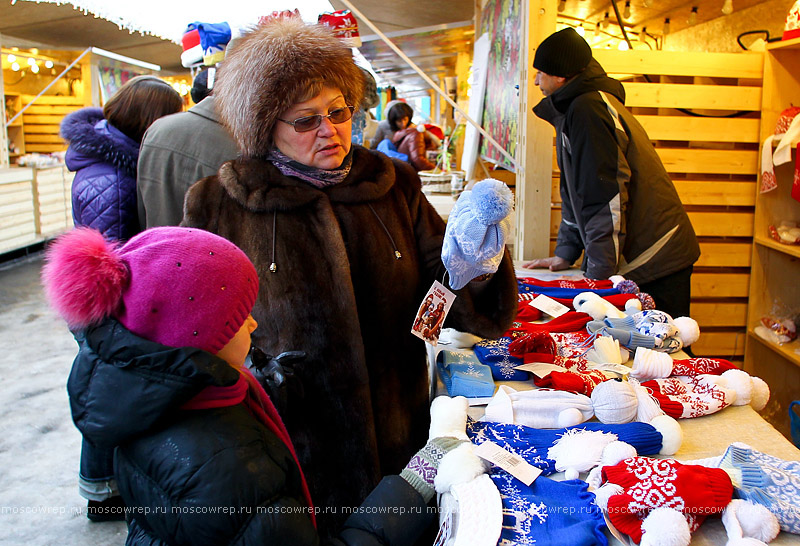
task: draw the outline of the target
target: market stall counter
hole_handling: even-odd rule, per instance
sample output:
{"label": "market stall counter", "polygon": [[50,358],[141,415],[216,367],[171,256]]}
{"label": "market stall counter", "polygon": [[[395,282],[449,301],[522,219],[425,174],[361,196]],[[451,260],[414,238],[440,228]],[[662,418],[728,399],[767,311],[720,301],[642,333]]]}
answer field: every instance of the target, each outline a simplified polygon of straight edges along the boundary
{"label": "market stall counter", "polygon": [[[684,437],[679,449],[668,457],[684,463],[690,463],[722,456],[732,443],[745,444],[757,451],[788,462],[800,471],[800,451],[756,412],[750,405],[731,405],[709,415],[677,420]],[[444,330],[437,346],[428,345],[429,363],[432,381],[432,395],[447,395],[448,391],[437,368],[436,360],[439,352],[443,350],[462,354],[471,359],[472,349],[459,349],[450,340],[452,336],[458,337],[460,333]],[[707,518],[691,536],[691,546],[709,546],[726,544],[730,538],[719,515]],[[556,274],[540,270],[518,270],[518,277],[531,277],[551,279],[564,277],[564,273],[571,278],[580,278],[580,271],[573,270]],[[477,421],[483,417],[486,405],[490,397],[468,397],[470,402],[469,417]],[[532,380],[520,381],[496,381],[494,382],[495,394],[500,386],[506,386],[518,391],[537,389]],[[770,544],[779,545],[800,545],[800,535],[782,531]],[[627,536],[604,529],[605,535],[611,545],[633,544]],[[560,482],[565,480],[564,472],[557,472],[547,477]],[[681,351],[670,355],[676,360],[688,357]],[[787,487],[797,492],[800,484],[790,482]],[[650,455],[655,458],[664,459],[666,455]],[[586,473],[579,476],[586,481]],[[795,514],[795,519],[800,519],[800,515]],[[594,417],[590,422],[598,421]]]}

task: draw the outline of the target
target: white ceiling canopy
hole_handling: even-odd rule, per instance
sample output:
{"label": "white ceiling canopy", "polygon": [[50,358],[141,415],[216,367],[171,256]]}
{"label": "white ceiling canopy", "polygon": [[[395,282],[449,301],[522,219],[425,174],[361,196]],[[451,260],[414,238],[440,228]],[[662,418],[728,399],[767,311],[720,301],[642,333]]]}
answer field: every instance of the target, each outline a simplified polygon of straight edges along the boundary
{"label": "white ceiling canopy", "polygon": [[126,30],[159,37],[179,44],[183,33],[190,22],[197,21],[211,23],[227,22],[233,27],[247,27],[257,23],[258,18],[285,9],[298,9],[303,19],[310,22],[316,22],[319,14],[334,10],[328,0],[263,0],[256,2],[249,0],[195,0],[191,3],[177,2],[166,2],[162,0],[79,0],[68,2],[57,0],[23,0],[49,3],[59,5],[66,4],[71,5],[80,10],[111,22]]}

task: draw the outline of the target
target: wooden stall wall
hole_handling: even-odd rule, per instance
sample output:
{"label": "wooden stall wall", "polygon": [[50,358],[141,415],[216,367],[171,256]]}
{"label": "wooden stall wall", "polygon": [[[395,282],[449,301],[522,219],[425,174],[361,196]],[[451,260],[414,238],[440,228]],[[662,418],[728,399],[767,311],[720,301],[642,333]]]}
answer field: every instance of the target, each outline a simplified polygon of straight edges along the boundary
{"label": "wooden stall wall", "polygon": [[[26,109],[22,116],[23,120],[25,148],[26,153],[49,153],[67,150],[67,145],[59,135],[60,123],[67,114],[84,107],[84,101],[82,97],[68,96],[55,96],[45,95],[40,97],[30,106]],[[22,95],[22,102],[26,105],[35,99],[35,95]]]}
{"label": "wooden stall wall", "polygon": [[[691,316],[700,323],[701,337],[692,347],[695,354],[741,360],[744,352],[753,227],[754,204],[759,161],[758,156],[763,60],[763,53],[699,53],[683,52],[594,50],[595,57],[611,76],[622,80],[626,91],[626,104],[646,129],[675,185],[700,241],[701,256],[693,271]],[[554,247],[560,216],[560,198],[558,190],[558,174],[554,155],[551,220],[551,252]]]}

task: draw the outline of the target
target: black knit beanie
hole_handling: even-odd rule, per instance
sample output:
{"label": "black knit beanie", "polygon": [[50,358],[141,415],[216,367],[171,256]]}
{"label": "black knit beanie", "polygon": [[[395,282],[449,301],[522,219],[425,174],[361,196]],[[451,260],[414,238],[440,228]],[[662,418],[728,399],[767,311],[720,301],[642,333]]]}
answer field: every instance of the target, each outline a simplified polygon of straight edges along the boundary
{"label": "black knit beanie", "polygon": [[592,57],[591,48],[584,38],[579,35],[573,28],[568,27],[550,35],[540,44],[535,53],[533,68],[551,76],[570,77],[578,73],[587,67]]}

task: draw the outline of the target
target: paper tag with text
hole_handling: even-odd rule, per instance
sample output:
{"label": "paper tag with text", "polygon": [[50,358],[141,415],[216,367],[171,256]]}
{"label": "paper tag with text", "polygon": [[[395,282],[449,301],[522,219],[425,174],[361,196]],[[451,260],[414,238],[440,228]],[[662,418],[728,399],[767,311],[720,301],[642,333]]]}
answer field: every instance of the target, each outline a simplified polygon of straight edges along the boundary
{"label": "paper tag with text", "polygon": [[411,330],[412,334],[422,339],[433,346],[437,345],[444,321],[456,296],[437,280],[432,285],[419,308]]}
{"label": "paper tag with text", "polygon": [[485,441],[474,449],[474,454],[501,468],[506,471],[526,485],[530,485],[542,472],[542,470],[531,465],[520,456],[505,449],[497,444],[490,441]]}
{"label": "paper tag with text", "polygon": [[540,294],[528,304],[551,316],[556,318],[568,312],[569,308],[547,296]]}
{"label": "paper tag with text", "polygon": [[517,366],[513,369],[532,373],[541,379],[553,371],[564,371],[565,367],[547,363],[528,363]]}

